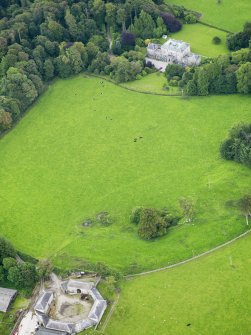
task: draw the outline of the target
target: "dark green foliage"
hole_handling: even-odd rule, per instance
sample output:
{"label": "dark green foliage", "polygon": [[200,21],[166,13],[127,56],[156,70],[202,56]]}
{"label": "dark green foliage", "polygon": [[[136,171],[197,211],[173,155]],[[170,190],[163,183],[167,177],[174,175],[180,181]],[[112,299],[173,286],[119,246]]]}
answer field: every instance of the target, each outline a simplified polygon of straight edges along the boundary
{"label": "dark green foliage", "polygon": [[89,71],[96,73],[94,74],[99,74],[103,71],[105,71],[105,69],[110,63],[110,59],[108,55],[108,53],[104,52],[105,53],[98,52],[98,53],[94,59],[93,60],[91,64],[88,68]]}
{"label": "dark green foliage", "polygon": [[141,213],[140,218],[138,233],[141,238],[146,239],[151,239],[160,236],[164,235],[166,232],[166,228],[167,228],[163,219],[155,209],[149,208],[144,208]]}
{"label": "dark green foliage", "polygon": [[228,160],[233,160],[239,163],[244,164],[251,168],[251,124],[243,125],[238,125],[233,128],[232,129],[229,134],[229,138],[223,142],[220,148],[221,157]]}
{"label": "dark green foliage", "polygon": [[241,65],[237,71],[236,70],[237,82],[237,89],[239,93],[242,93],[246,94],[251,93],[251,62],[247,62],[247,63]]}
{"label": "dark green foliage", "polygon": [[197,19],[195,15],[191,13],[187,13],[189,14],[186,14],[184,18],[186,23],[189,24],[193,24],[197,22]]}
{"label": "dark green foliage", "polygon": [[189,80],[185,88],[186,94],[189,96],[196,96],[198,94],[197,85],[195,80]]}
{"label": "dark green foliage", "polygon": [[176,32],[180,30],[181,30],[182,26],[181,22],[174,16],[172,14],[166,13],[162,13],[161,16],[167,28],[170,32]]}
{"label": "dark green foliage", "polygon": [[38,278],[37,270],[35,265],[31,263],[22,261],[19,264],[16,258],[17,254],[16,251],[10,242],[1,237],[0,238],[0,281],[7,280],[13,283],[14,287],[24,289],[28,289],[33,288]]}
{"label": "dark green foliage", "polygon": [[[182,77],[185,71],[185,68],[180,65],[176,64],[170,64],[166,67],[165,74],[168,80],[174,79],[175,76]],[[177,81],[177,78],[176,79]]]}
{"label": "dark green foliage", "polygon": [[153,36],[153,32],[156,27],[156,25],[151,15],[142,10],[140,13],[139,17],[135,17],[134,23],[130,26],[129,30],[137,37],[139,37],[145,39],[149,38]]}
{"label": "dark green foliage", "polygon": [[230,94],[238,92],[246,94],[251,92],[251,63],[247,61],[250,59],[250,53],[246,50],[241,50],[234,52],[229,56],[227,55],[223,55],[203,64],[182,78],[181,87],[184,87],[187,94],[190,95],[198,95],[221,94]]}
{"label": "dark green foliage", "polygon": [[124,31],[123,33],[122,31],[121,38],[121,46],[122,46],[124,50],[126,50],[130,49],[135,46],[135,35],[129,32]]}
{"label": "dark green foliage", "polygon": [[97,215],[97,220],[100,224],[104,226],[108,226],[112,224],[113,222],[112,218],[111,217],[108,212],[102,212]]}
{"label": "dark green foliage", "polygon": [[244,215],[246,220],[246,224],[249,225],[249,218],[251,215],[251,196],[249,193],[248,195],[244,195],[241,199],[238,200],[237,205],[237,206],[241,213],[242,214]]}
{"label": "dark green foliage", "polygon": [[251,22],[250,22],[245,23],[245,24],[242,32],[235,33],[233,34],[229,34],[227,38],[227,45],[229,50],[234,51],[238,50],[242,48],[246,48],[249,46],[249,42],[251,37]]}
{"label": "dark green foliage", "polygon": [[0,266],[0,282],[4,280],[4,271],[3,266]]}
{"label": "dark green foliage", "polygon": [[35,284],[38,279],[38,277],[35,265],[34,265],[30,263],[21,263],[17,265],[13,267],[12,267],[8,270],[8,274],[7,279],[15,285],[16,287],[21,288],[30,288],[34,287]]}
{"label": "dark green foliage", "polygon": [[7,257],[3,259],[3,268],[8,271],[11,267],[13,267],[17,265],[17,262],[15,258],[9,257]]}
{"label": "dark green foliage", "polygon": [[217,36],[215,36],[212,40],[213,44],[219,45],[221,43],[221,39]]}
{"label": "dark green foliage", "polygon": [[125,57],[119,57],[115,59],[114,59],[111,64],[111,76],[117,83],[130,81],[135,79],[136,78],[138,74],[140,74],[143,68],[143,66],[142,62],[138,61],[129,62]]}
{"label": "dark green foliage", "polygon": [[38,270],[37,270],[39,278],[48,279],[53,270],[53,264],[47,259],[42,259],[44,260],[40,260],[38,264]]}
{"label": "dark green foliage", "polygon": [[15,257],[16,253],[15,249],[14,248],[11,244],[10,242],[9,242],[5,239],[1,237],[0,238],[0,264],[2,264],[4,258],[9,257]]}
{"label": "dark green foliage", "polygon": [[136,224],[138,227],[138,234],[141,238],[149,240],[150,239],[164,235],[167,233],[167,229],[172,225],[177,224],[179,218],[170,215],[167,209],[159,210],[152,208],[137,207],[132,210],[132,213],[130,218],[132,223]]}
{"label": "dark green foliage", "polygon": [[130,221],[135,224],[138,225],[140,221],[141,211],[142,213],[143,207],[135,207],[132,211],[130,218]]}

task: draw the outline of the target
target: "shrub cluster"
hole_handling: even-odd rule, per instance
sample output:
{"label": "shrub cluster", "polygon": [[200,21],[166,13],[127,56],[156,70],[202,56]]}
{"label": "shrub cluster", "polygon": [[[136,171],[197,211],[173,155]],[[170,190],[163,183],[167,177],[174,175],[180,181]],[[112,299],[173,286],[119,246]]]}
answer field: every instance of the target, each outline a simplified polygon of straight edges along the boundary
{"label": "shrub cluster", "polygon": [[27,290],[33,288],[38,279],[38,273],[35,265],[29,262],[17,262],[16,257],[17,253],[13,246],[6,240],[0,237],[0,282],[8,280],[10,282],[17,288],[23,289]]}
{"label": "shrub cluster", "polygon": [[232,128],[229,134],[229,138],[227,139],[221,144],[220,151],[222,158],[228,160],[232,160],[236,162],[241,163],[251,168],[251,124],[241,124]]}
{"label": "shrub cluster", "polygon": [[166,234],[169,227],[178,223],[179,218],[172,215],[165,209],[159,210],[152,208],[137,207],[133,209],[131,216],[131,222],[138,226],[138,235],[142,238],[147,240],[164,235]]}
{"label": "shrub cluster", "polygon": [[249,42],[251,38],[251,22],[247,22],[244,26],[242,32],[235,33],[233,34],[229,34],[227,37],[227,46],[230,51],[236,51],[242,48],[246,48],[249,47]]}

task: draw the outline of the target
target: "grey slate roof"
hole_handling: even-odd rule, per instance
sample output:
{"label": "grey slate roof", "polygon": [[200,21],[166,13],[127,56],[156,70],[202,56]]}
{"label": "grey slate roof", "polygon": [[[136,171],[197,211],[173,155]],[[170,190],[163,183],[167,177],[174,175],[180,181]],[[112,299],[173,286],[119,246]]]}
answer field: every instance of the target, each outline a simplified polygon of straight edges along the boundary
{"label": "grey slate roof", "polygon": [[88,319],[87,319],[80,321],[75,324],[74,331],[77,332],[77,333],[89,328],[97,324],[96,323],[96,322],[92,320]]}
{"label": "grey slate roof", "polygon": [[35,306],[35,310],[40,311],[38,312],[46,313],[47,311],[52,298],[53,298],[53,292],[49,292],[47,291],[40,296]]}
{"label": "grey slate roof", "polygon": [[17,291],[12,289],[0,288],[0,310],[1,312],[5,312],[7,311],[9,306],[11,302],[14,298],[17,293]]}
{"label": "grey slate roof", "polygon": [[45,326],[46,328],[54,330],[58,330],[58,331],[70,333],[70,334],[74,332],[74,328],[75,324],[71,323],[63,322],[50,319],[49,319],[46,325]]}
{"label": "grey slate roof", "polygon": [[71,279],[67,281],[62,283],[61,286],[63,290],[72,290],[77,289],[88,290],[86,291],[91,290],[94,285],[94,283],[90,282],[85,282],[78,280],[73,280]]}
{"label": "grey slate roof", "polygon": [[67,335],[67,333],[65,332],[61,332],[57,331],[44,328],[39,328],[39,330],[37,330],[36,335]]}
{"label": "grey slate roof", "polygon": [[107,304],[105,300],[96,300],[94,303],[88,316],[88,318],[94,321],[96,322],[94,323],[99,323],[105,310],[107,306]]}
{"label": "grey slate roof", "polygon": [[99,292],[96,288],[97,287],[93,287],[90,291],[91,292],[89,292],[93,299],[94,300],[104,300],[100,293]]}

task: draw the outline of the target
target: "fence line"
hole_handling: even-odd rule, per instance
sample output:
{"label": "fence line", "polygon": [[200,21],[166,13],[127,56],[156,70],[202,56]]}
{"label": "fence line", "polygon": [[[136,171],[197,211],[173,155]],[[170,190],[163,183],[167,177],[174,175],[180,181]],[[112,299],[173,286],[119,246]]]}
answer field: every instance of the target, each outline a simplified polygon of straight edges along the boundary
{"label": "fence line", "polygon": [[194,260],[200,258],[213,252],[230,244],[231,244],[237,240],[247,235],[251,232],[251,229],[249,229],[249,230],[234,238],[233,239],[222,244],[207,251],[195,256],[177,263],[163,267],[157,269],[146,271],[140,273],[129,275],[124,276],[125,279],[130,279],[136,277],[147,275],[149,274],[158,272],[169,269],[185,264]]}

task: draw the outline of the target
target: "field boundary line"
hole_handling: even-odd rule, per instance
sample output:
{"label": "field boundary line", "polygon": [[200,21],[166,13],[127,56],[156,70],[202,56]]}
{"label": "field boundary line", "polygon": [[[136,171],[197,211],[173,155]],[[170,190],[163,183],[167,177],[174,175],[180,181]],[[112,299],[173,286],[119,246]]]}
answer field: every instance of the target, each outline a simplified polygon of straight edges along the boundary
{"label": "field boundary line", "polygon": [[213,25],[200,20],[198,20],[197,23],[207,26],[211,28],[213,28],[220,31],[231,34],[232,34],[234,33],[230,31],[223,28],[218,27]]}
{"label": "field boundary line", "polygon": [[234,238],[224,243],[206,251],[202,253],[185,260],[179,262],[174,264],[159,268],[153,270],[145,271],[140,273],[129,275],[124,276],[125,279],[131,279],[136,277],[143,276],[154,273],[177,267],[181,265],[185,264],[202,257],[212,253],[217,250],[229,245],[242,238],[249,234],[251,231],[251,229],[250,229],[245,232]]}
{"label": "field boundary line", "polygon": [[149,91],[143,91],[132,88],[130,88],[123,85],[126,83],[117,83],[111,79],[109,78],[104,77],[100,75],[98,75],[91,73],[84,73],[84,75],[91,77],[98,78],[104,80],[124,89],[134,92],[149,95],[161,96],[170,97],[182,97],[182,94],[180,93],[172,93],[174,94],[168,93],[157,93]]}
{"label": "field boundary line", "polygon": [[112,306],[106,318],[104,323],[101,328],[101,333],[105,333],[104,332],[110,320],[117,305],[120,297],[120,293],[118,293],[115,300],[114,301]]}

